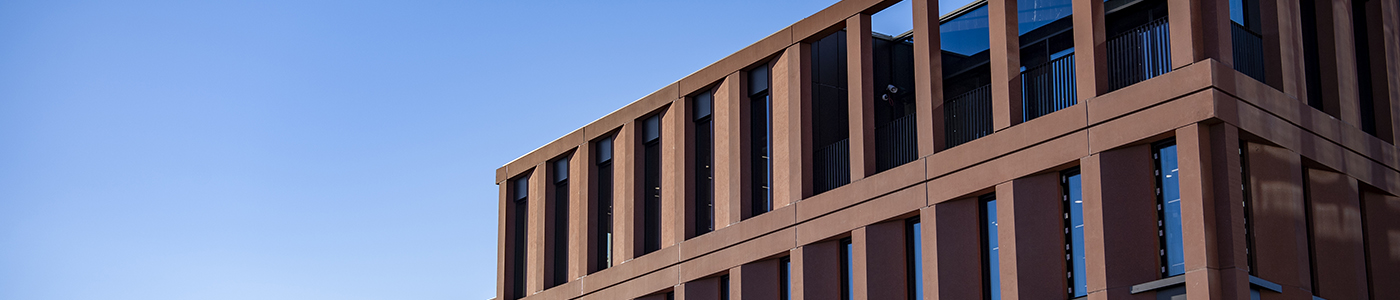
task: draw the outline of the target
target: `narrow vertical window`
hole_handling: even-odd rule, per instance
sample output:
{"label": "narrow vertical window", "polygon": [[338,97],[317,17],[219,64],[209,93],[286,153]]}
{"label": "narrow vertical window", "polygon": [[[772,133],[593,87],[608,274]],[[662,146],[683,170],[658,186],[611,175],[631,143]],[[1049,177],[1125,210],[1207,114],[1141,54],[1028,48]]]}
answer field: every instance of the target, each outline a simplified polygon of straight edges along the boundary
{"label": "narrow vertical window", "polygon": [[779,270],[780,296],[780,300],[789,300],[791,297],[791,288],[792,284],[791,279],[791,264],[790,257],[784,257],[779,260],[780,265]]}
{"label": "narrow vertical window", "polygon": [[553,218],[552,223],[553,236],[552,247],[553,271],[552,286],[567,283],[568,253],[568,239],[569,233],[568,229],[569,217],[569,158],[565,157],[553,162],[553,183],[554,187],[553,204]]}
{"label": "narrow vertical window", "polygon": [[613,241],[613,192],[614,188],[612,159],[613,155],[613,137],[608,137],[596,142],[597,193],[596,228],[595,238],[597,237],[595,262],[598,270],[605,269],[612,265]]}
{"label": "narrow vertical window", "polygon": [[906,229],[907,257],[908,264],[907,277],[910,282],[908,286],[910,290],[908,293],[910,300],[923,300],[922,269],[921,234],[921,223],[919,217],[908,219],[908,225]]}
{"label": "narrow vertical window", "polygon": [[1181,212],[1181,199],[1179,191],[1179,178],[1177,154],[1177,148],[1173,141],[1170,141],[1156,145],[1153,156],[1156,167],[1155,173],[1158,186],[1156,191],[1158,200],[1160,251],[1162,265],[1161,270],[1163,278],[1184,274],[1185,269]]}
{"label": "narrow vertical window", "polygon": [[854,268],[852,255],[853,249],[851,238],[845,238],[839,241],[840,247],[840,291],[842,300],[850,300],[855,299],[853,290],[854,284],[854,280],[853,276]]}
{"label": "narrow vertical window", "polygon": [[720,280],[720,285],[719,300],[730,300],[730,279],[729,275],[722,275],[719,280]]}
{"label": "narrow vertical window", "polygon": [[513,180],[513,207],[513,266],[512,293],[514,298],[524,298],[526,286],[526,264],[528,221],[528,185],[529,175]]}
{"label": "narrow vertical window", "polygon": [[994,194],[981,197],[981,227],[983,243],[983,284],[984,295],[987,295],[987,299],[994,300],[1000,300],[999,250],[996,201]]}
{"label": "narrow vertical window", "polygon": [[1324,110],[1322,85],[1321,56],[1319,46],[1333,46],[1326,43],[1319,45],[1319,24],[1316,12],[1316,0],[1299,0],[1299,6],[1301,10],[1301,26],[1303,37],[1303,50],[1306,89],[1308,105],[1319,110]]}
{"label": "narrow vertical window", "polygon": [[660,209],[661,201],[661,191],[660,182],[661,170],[660,113],[647,118],[643,122],[643,190],[642,196],[643,222],[643,241],[641,254],[643,255],[660,249],[661,239],[661,213]]}
{"label": "narrow vertical window", "polygon": [[771,188],[772,184],[771,163],[770,159],[771,155],[771,99],[769,91],[769,66],[763,65],[748,72],[748,96],[750,104],[750,132],[752,193],[751,197],[751,215],[755,216],[772,210],[772,199]]}
{"label": "narrow vertical window", "polygon": [[1087,296],[1087,284],[1084,235],[1083,204],[1081,178],[1078,168],[1062,173],[1062,186],[1064,205],[1066,256],[1068,271],[1069,282],[1068,293],[1070,298],[1074,298]]}
{"label": "narrow vertical window", "polygon": [[1242,202],[1246,241],[1245,248],[1247,259],[1248,274],[1257,276],[1255,241],[1254,242],[1255,232],[1253,226],[1254,221],[1252,217],[1253,204],[1250,186],[1251,178],[1248,153],[1247,149],[1248,145],[1246,141],[1241,140],[1239,143],[1239,151],[1241,166],[1241,176]]}
{"label": "narrow vertical window", "polygon": [[693,215],[695,236],[714,231],[714,202],[713,193],[714,189],[713,176],[714,162],[713,152],[712,92],[708,91],[693,97],[694,144],[695,174],[694,217]]}
{"label": "narrow vertical window", "polygon": [[1313,208],[1313,198],[1311,192],[1311,182],[1309,169],[1304,167],[1302,171],[1304,203],[1303,208],[1304,218],[1304,222],[1306,230],[1308,267],[1309,272],[1310,286],[1309,288],[1313,295],[1320,295],[1318,280],[1318,275],[1316,243]]}

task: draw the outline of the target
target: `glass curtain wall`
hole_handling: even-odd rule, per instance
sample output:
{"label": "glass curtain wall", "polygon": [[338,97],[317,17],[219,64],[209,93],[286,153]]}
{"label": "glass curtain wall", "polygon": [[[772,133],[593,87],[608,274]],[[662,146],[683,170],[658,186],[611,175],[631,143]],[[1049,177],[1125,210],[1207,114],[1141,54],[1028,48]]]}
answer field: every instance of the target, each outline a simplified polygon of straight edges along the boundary
{"label": "glass curtain wall", "polygon": [[1022,107],[1023,121],[1027,121],[1078,103],[1075,80],[1073,28],[1071,15],[1073,11],[1071,0],[1017,0],[1017,15],[1020,44],[1021,76]]}
{"label": "glass curtain wall", "polygon": [[876,151],[876,172],[883,171],[913,161],[918,156],[917,143],[917,128],[915,122],[914,60],[913,17],[912,0],[904,0],[884,9],[871,17],[872,29],[874,100],[874,115]]}
{"label": "glass curtain wall", "polygon": [[940,1],[940,9],[951,9],[940,19],[940,55],[942,63],[944,101],[943,106],[946,147],[950,148],[989,134],[993,131],[990,85],[990,39],[988,9],[985,1],[974,1],[961,7],[949,8]]}
{"label": "glass curtain wall", "polygon": [[842,30],[831,34],[811,44],[812,99],[813,161],[813,193],[818,194],[850,183],[850,171],[849,130],[846,48],[846,32]]}

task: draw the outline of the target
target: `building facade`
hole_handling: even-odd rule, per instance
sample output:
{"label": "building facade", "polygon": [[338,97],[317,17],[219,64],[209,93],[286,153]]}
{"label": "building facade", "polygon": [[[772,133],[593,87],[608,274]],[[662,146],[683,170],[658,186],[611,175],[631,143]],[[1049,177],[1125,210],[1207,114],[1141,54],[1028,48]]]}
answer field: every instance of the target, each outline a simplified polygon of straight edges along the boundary
{"label": "building facade", "polygon": [[[496,299],[1400,299],[1400,114],[1400,0],[981,0],[940,15],[939,0],[843,0],[497,169],[500,192]],[[912,28],[901,32],[883,32],[881,18],[907,19]]]}

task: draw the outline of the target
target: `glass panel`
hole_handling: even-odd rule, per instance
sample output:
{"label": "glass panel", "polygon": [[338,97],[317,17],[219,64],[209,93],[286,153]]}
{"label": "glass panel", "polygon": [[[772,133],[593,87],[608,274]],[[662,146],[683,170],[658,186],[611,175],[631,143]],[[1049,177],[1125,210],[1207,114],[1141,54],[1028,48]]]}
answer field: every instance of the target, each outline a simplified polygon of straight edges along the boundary
{"label": "glass panel", "polygon": [[872,32],[883,34],[889,36],[899,36],[913,29],[913,18],[912,1],[905,0],[886,8],[871,16],[871,24]]}
{"label": "glass panel", "polygon": [[780,258],[780,275],[779,282],[781,286],[780,289],[780,300],[789,300],[791,296],[791,262],[789,257]]}
{"label": "glass panel", "polygon": [[908,234],[910,243],[911,254],[909,260],[911,261],[912,287],[913,292],[910,299],[915,300],[922,300],[924,288],[922,283],[922,269],[921,222],[915,220],[910,226]]}
{"label": "glass panel", "polygon": [[693,96],[694,111],[693,115],[695,120],[703,119],[710,116],[712,108],[712,92],[709,91]]}
{"label": "glass panel", "polygon": [[1019,34],[1022,35],[1058,20],[1062,18],[1070,16],[1073,10],[1072,5],[1070,0],[1017,0]]}
{"label": "glass panel", "polygon": [[941,16],[947,16],[948,14],[958,10],[976,2],[978,2],[981,0],[938,0],[939,14]]}
{"label": "glass panel", "polygon": [[643,137],[644,137],[643,141],[648,143],[660,139],[660,119],[659,121],[660,114],[656,114],[648,118],[643,121]]}
{"label": "glass panel", "polygon": [[598,141],[596,144],[596,151],[598,152],[596,155],[597,159],[597,163],[602,163],[607,162],[611,160],[613,155],[613,139],[610,137]]}
{"label": "glass panel", "polygon": [[996,199],[990,199],[983,202],[984,220],[982,226],[982,230],[984,234],[984,263],[983,270],[986,281],[985,291],[991,300],[1000,300],[999,250]]}
{"label": "glass panel", "polygon": [[949,53],[967,57],[988,50],[990,37],[989,28],[988,10],[986,4],[945,22],[940,25],[940,36],[941,48],[945,55],[944,65],[949,64],[947,58]]}
{"label": "glass panel", "polygon": [[1181,216],[1181,200],[1179,190],[1179,175],[1176,146],[1168,145],[1158,149],[1160,178],[1161,186],[1162,212],[1164,231],[1166,272],[1165,276],[1172,276],[1184,274],[1184,258]]}
{"label": "glass panel", "polygon": [[519,201],[524,200],[528,195],[528,183],[529,175],[516,179],[514,182],[514,200]]}
{"label": "glass panel", "polygon": [[569,175],[569,158],[562,158],[554,161],[554,181],[557,183],[568,179]]}
{"label": "glass panel", "polygon": [[850,300],[855,299],[853,289],[854,285],[853,270],[853,261],[852,256],[853,246],[849,237],[840,241],[840,245],[841,289],[841,300]]}
{"label": "glass panel", "polygon": [[1083,204],[1081,180],[1081,174],[1076,173],[1066,178],[1066,186],[1069,222],[1071,268],[1072,276],[1072,296],[1079,297],[1087,295],[1086,267],[1084,235]]}

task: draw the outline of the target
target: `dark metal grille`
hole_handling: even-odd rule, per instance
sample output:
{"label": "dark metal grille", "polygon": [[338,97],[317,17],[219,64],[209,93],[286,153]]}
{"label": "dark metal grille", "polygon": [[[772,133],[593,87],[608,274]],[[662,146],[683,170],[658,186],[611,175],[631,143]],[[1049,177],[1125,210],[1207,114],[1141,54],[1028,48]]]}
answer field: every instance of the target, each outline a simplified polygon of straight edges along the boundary
{"label": "dark metal grille", "polygon": [[832,144],[825,146],[814,151],[814,184],[813,189],[814,194],[825,192],[850,183],[850,156],[848,139],[843,139]]}
{"label": "dark metal grille", "polygon": [[1246,28],[1235,22],[1231,22],[1233,51],[1234,69],[1259,81],[1265,81],[1265,72],[1262,37],[1258,34]]}
{"label": "dark metal grille", "polygon": [[881,172],[912,161],[918,157],[917,142],[917,131],[915,114],[909,114],[875,128],[877,151],[877,170]]}
{"label": "dark metal grille", "polygon": [[944,106],[945,137],[948,149],[987,135],[991,133],[993,128],[991,97],[990,85],[984,85],[966,93],[946,100]]}
{"label": "dark metal grille", "polygon": [[1110,90],[1116,90],[1151,78],[1171,71],[1170,42],[1170,34],[1167,18],[1163,17],[1140,26],[1109,40],[1106,44],[1109,63],[1109,82]]}
{"label": "dark metal grille", "polygon": [[1022,102],[1023,121],[1027,121],[1076,104],[1077,100],[1074,58],[1075,54],[1071,53],[1022,72]]}

